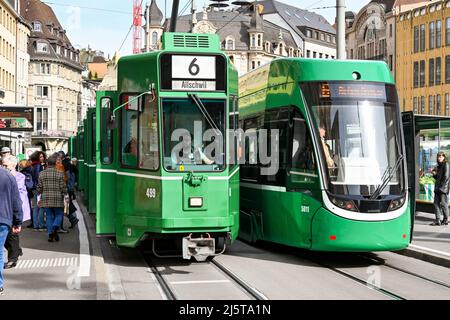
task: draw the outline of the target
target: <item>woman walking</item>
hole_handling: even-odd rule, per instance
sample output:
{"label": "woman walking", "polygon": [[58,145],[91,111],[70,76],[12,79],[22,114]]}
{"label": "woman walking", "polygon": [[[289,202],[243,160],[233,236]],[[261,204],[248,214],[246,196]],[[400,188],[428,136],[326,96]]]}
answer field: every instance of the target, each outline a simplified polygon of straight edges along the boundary
{"label": "woman walking", "polygon": [[[434,207],[436,218],[434,222],[430,225],[437,226],[444,225],[448,225],[448,215],[449,217],[448,204],[449,185],[450,177],[450,168],[446,156],[444,152],[439,152],[437,155],[437,166],[432,172],[434,177],[436,181],[434,192]],[[443,212],[444,218],[441,222],[441,210]]]}

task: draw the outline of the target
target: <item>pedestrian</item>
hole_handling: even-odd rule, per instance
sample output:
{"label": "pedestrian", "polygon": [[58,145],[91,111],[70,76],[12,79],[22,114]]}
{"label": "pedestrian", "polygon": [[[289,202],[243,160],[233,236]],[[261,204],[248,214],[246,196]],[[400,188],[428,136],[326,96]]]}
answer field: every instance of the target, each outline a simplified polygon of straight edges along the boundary
{"label": "pedestrian", "polygon": [[47,163],[48,168],[40,173],[37,188],[37,192],[40,197],[39,206],[45,209],[47,221],[48,242],[59,241],[58,231],[60,227],[63,215],[64,199],[67,189],[64,179],[64,175],[56,170],[57,157],[53,155],[48,158]]}
{"label": "pedestrian", "polygon": [[37,203],[38,202],[37,197],[37,193],[36,189],[38,184],[39,174],[45,169],[46,165],[46,155],[41,151],[36,151],[30,156],[30,160],[32,164],[31,173],[34,185],[32,190],[33,194],[32,206],[33,212],[33,225],[35,231],[46,231],[46,226],[44,217],[45,213],[44,208],[40,208]]}
{"label": "pedestrian", "polygon": [[[432,170],[433,176],[436,181],[434,191],[434,209],[436,217],[434,222],[430,225],[437,226],[444,225],[448,225],[448,215],[449,217],[448,204],[449,185],[450,177],[450,168],[446,156],[444,152],[438,152],[437,157],[437,167]],[[441,210],[444,217],[442,221],[440,220],[441,216]]]}
{"label": "pedestrian", "polygon": [[78,177],[79,173],[77,165],[77,157],[76,159],[75,157],[71,159],[71,167],[73,174],[74,172],[75,178],[75,187],[79,186],[78,185]]}
{"label": "pedestrian", "polygon": [[[33,191],[35,190],[35,186],[32,175],[32,170],[31,161],[27,160],[23,160],[19,162],[18,169],[25,177],[25,184],[28,194],[28,199],[30,208],[32,211],[32,203],[34,196]],[[30,214],[31,222],[27,227],[28,228],[33,228],[34,226],[33,218],[33,214]]]}
{"label": "pedestrian", "polygon": [[[3,159],[3,165],[15,178],[17,184],[20,197],[22,205],[22,210],[23,214],[22,219],[22,223],[26,221],[30,220],[30,208],[29,203],[28,194],[25,183],[26,177],[21,173],[16,171],[18,160],[15,156],[9,155]],[[22,250],[20,247],[20,241],[19,234],[15,233],[10,230],[4,245],[8,252],[8,260],[4,267],[5,269],[14,268],[17,264],[19,257],[23,255]]]}
{"label": "pedestrian", "polygon": [[[64,180],[67,186],[69,186],[70,164],[70,160],[66,160],[66,157],[64,151],[60,151],[56,153],[53,155],[57,158],[56,169],[57,171],[63,173],[64,177]],[[62,217],[60,228],[58,232],[61,233],[69,233],[67,232],[69,231],[64,228],[64,217],[65,215],[63,214],[63,219]],[[67,199],[68,200],[64,203],[68,205],[67,206],[65,205],[63,209],[63,213],[68,213],[69,200]],[[74,219],[73,217],[72,215],[72,219]]]}
{"label": "pedestrian", "polygon": [[[17,183],[13,175],[8,171],[0,167],[0,248],[3,248],[7,237],[10,230],[15,234],[18,234],[21,230],[21,226],[23,217],[22,206]],[[0,294],[3,294],[4,289],[3,272],[3,249],[0,252]]]}
{"label": "pedestrian", "polygon": [[0,152],[2,159],[7,156],[11,155],[11,149],[8,147],[2,147],[2,150],[1,148]]}

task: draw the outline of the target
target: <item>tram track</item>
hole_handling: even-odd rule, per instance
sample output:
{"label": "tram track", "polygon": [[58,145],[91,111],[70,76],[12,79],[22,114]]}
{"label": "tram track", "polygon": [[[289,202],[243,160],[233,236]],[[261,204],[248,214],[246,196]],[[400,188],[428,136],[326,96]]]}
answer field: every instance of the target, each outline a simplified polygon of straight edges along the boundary
{"label": "tram track", "polygon": [[[241,278],[221,263],[213,259],[206,262],[192,262],[193,265],[204,264],[212,267],[222,275],[250,300],[268,300],[268,298],[254,287]],[[152,258],[151,253],[142,252],[142,255],[151,272],[154,276],[154,279],[164,300],[185,300],[178,295],[171,282],[160,270]],[[165,263],[161,266],[170,268],[172,260],[167,258],[167,264]],[[186,270],[190,270],[188,266]],[[209,297],[205,297],[202,299],[206,299]]]}

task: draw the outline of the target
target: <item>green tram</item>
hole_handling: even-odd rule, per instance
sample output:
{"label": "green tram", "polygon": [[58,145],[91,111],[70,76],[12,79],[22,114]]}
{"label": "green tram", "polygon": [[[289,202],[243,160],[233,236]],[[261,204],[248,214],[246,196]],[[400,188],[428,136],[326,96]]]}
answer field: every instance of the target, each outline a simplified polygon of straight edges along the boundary
{"label": "green tram", "polygon": [[[96,113],[88,113],[84,123],[84,167],[84,198],[91,213],[96,207],[96,222],[97,236],[115,236],[118,246],[134,247],[144,240],[151,240],[155,255],[163,256],[158,243],[159,239],[176,239],[185,259],[195,258],[200,261],[221,252],[237,238],[239,227],[239,166],[231,160],[230,145],[226,134],[228,130],[237,128],[238,74],[221,47],[218,35],[202,35],[178,33],[166,33],[162,36],[163,50],[125,57],[119,59],[117,91],[98,91]],[[206,157],[206,150],[210,148],[215,150]]]}
{"label": "green tram", "polygon": [[[275,60],[241,77],[239,84],[239,123],[244,132],[246,141],[240,173],[240,237],[251,242],[262,240],[318,251],[364,251],[395,250],[404,248],[410,243],[412,208],[415,195],[409,192],[401,118],[394,81],[386,64],[381,62],[324,60],[293,58],[283,58]],[[273,164],[260,160],[257,149],[266,144],[266,150],[274,150]],[[260,139],[263,128],[270,139]],[[259,141],[249,139],[252,133],[259,137]],[[269,135],[269,131],[278,131],[278,135]],[[279,170],[266,170],[271,166]]]}

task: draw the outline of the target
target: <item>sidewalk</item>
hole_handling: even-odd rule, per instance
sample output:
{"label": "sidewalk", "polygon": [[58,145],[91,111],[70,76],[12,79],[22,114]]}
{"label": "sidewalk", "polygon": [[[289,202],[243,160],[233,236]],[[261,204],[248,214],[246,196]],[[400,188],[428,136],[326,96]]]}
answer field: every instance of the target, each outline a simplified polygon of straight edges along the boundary
{"label": "sidewalk", "polygon": [[[60,233],[60,242],[47,242],[48,237],[46,232],[38,232],[31,228],[25,228],[30,222],[25,222],[25,227],[20,234],[20,241],[23,252],[16,267],[11,269],[4,270],[4,294],[0,296],[0,300],[21,300],[25,299],[36,300],[88,300],[109,299],[104,268],[101,253],[95,241],[95,230],[92,234],[93,227],[88,218],[78,211],[79,224],[73,229],[69,229],[70,224],[67,218],[64,218],[65,228],[69,233]],[[7,254],[5,249],[4,254]]]}
{"label": "sidewalk", "polygon": [[435,215],[431,213],[421,212],[417,212],[414,228],[414,233],[413,240],[407,249],[398,252],[398,253],[423,260],[435,264],[450,268],[450,225],[444,226],[433,226],[429,225],[435,220]]}

